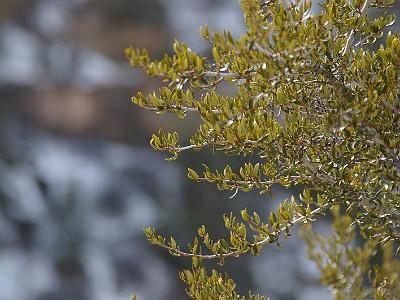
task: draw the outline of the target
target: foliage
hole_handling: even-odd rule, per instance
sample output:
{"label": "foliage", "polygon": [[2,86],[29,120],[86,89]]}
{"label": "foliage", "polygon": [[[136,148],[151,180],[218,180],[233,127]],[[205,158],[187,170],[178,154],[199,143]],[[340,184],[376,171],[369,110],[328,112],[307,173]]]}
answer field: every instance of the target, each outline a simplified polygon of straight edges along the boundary
{"label": "foliage", "polygon": [[[210,33],[207,27],[200,28],[201,35],[210,43],[211,57],[205,57],[197,54],[184,43],[175,42],[173,46],[175,54],[171,56],[166,55],[160,60],[152,60],[145,49],[128,48],[126,52],[132,66],[143,68],[149,75],[161,78],[166,84],[160,91],[146,96],[139,92],[132,100],[136,105],[160,114],[170,112],[183,119],[189,113],[198,113],[203,121],[186,145],[181,145],[178,134],[160,131],[151,138],[151,146],[157,150],[168,151],[174,160],[185,150],[200,150],[207,147],[232,155],[244,155],[259,159],[257,164],[247,163],[237,171],[226,165],[224,170],[212,170],[204,164],[202,172],[188,168],[188,177],[194,181],[215,183],[219,189],[246,192],[256,188],[261,193],[269,192],[273,185],[305,187],[299,201],[294,198],[282,202],[277,210],[265,215],[243,209],[239,220],[232,212],[222,218],[231,238],[212,240],[204,225],[199,228],[198,235],[185,252],[175,241],[161,236],[152,228],[145,229],[148,240],[153,244],[167,249],[172,255],[192,257],[192,270],[183,270],[179,277],[187,284],[187,294],[193,299],[243,299],[236,294],[233,281],[213,270],[210,276],[203,266],[203,260],[216,259],[223,265],[225,259],[251,253],[257,256],[266,244],[277,244],[282,235],[288,235],[294,223],[309,224],[328,212],[334,211],[336,233],[326,240],[308,229],[304,235],[310,247],[310,255],[322,272],[322,282],[336,290],[337,299],[360,299],[368,295],[378,299],[396,299],[399,294],[399,263],[392,248],[400,241],[400,84],[400,39],[397,33],[387,33],[385,45],[377,45],[376,39],[382,37],[384,28],[393,24],[396,17],[385,14],[372,19],[365,13],[369,7],[385,8],[393,3],[389,0],[327,0],[320,5],[320,12],[311,14],[311,0],[240,0],[247,31],[236,40],[228,30],[222,33]],[[223,81],[237,89],[236,97],[225,97],[218,89]],[[351,245],[357,231],[363,244],[355,248]],[[383,251],[383,262],[375,262],[374,257]],[[365,274],[369,275],[369,281],[359,279]],[[364,45],[378,46],[375,51]]]}
{"label": "foliage", "polygon": [[[337,299],[370,299],[370,298],[382,300],[387,299],[400,299],[400,261],[393,259],[393,243],[391,242],[382,245],[375,239],[369,239],[362,245],[358,247],[352,247],[350,243],[354,240],[355,234],[355,227],[352,223],[352,219],[347,214],[343,215],[339,215],[339,207],[337,206],[332,209],[334,214],[334,221],[333,226],[335,234],[328,238],[323,238],[322,236],[311,231],[309,227],[303,231],[303,235],[308,245],[310,258],[314,260],[322,274],[321,283],[332,286]],[[375,260],[380,256],[381,262],[376,264],[371,268],[370,262]]]}

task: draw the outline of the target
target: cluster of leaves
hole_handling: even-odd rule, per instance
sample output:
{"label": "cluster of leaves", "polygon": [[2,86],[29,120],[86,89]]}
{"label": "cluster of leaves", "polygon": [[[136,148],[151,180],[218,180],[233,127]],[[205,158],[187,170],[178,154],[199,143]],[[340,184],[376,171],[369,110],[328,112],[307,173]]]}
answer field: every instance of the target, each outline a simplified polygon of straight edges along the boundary
{"label": "cluster of leaves", "polygon": [[[290,187],[306,186],[299,200],[283,201],[278,209],[267,214],[249,213],[245,208],[241,213],[241,221],[231,214],[223,217],[230,239],[212,240],[204,226],[199,227],[198,235],[185,251],[180,248],[173,238],[167,239],[161,236],[152,228],[146,228],[145,233],[151,243],[168,249],[172,255],[192,257],[196,263],[191,271],[182,271],[181,278],[187,283],[189,296],[195,299],[239,299],[230,280],[214,271],[210,277],[202,266],[202,259],[217,259],[222,264],[227,257],[237,257],[246,253],[259,254],[265,244],[278,243],[281,235],[289,235],[291,226],[297,223],[309,223],[340,204],[348,219],[360,232],[361,238],[368,241],[361,249],[354,252],[335,251],[326,265],[331,266],[339,256],[346,256],[346,261],[359,266],[367,266],[375,248],[386,243],[399,243],[400,237],[400,39],[398,34],[389,32],[385,43],[375,51],[366,49],[364,45],[374,44],[383,34],[384,28],[393,24],[395,16],[385,14],[372,20],[366,13],[369,7],[385,8],[394,2],[389,0],[325,0],[319,13],[311,14],[311,0],[240,0],[247,32],[235,40],[230,32],[210,33],[207,27],[200,28],[201,35],[210,45],[212,55],[208,58],[195,53],[184,43],[175,42],[173,47],[175,54],[158,60],[151,60],[146,50],[129,48],[126,53],[134,67],[141,67],[151,76],[159,77],[167,84],[158,92],[146,96],[139,92],[132,100],[138,106],[157,113],[170,112],[183,119],[189,113],[199,113],[202,122],[185,146],[181,145],[177,132],[165,133],[161,130],[151,138],[153,149],[171,152],[171,159],[176,159],[184,150],[200,150],[208,146],[228,154],[258,157],[258,164],[247,163],[236,172],[228,165],[221,171],[212,171],[206,165],[201,173],[188,168],[188,175],[191,180],[213,182],[220,190],[245,191],[256,189],[261,193],[269,192],[274,184]],[[236,88],[237,94],[231,98],[220,94],[217,89],[223,81]],[[377,290],[390,290],[393,286],[376,274],[373,278]],[[351,253],[365,253],[366,260],[351,261]],[[345,295],[347,287],[335,286],[336,281],[323,280]],[[332,238],[328,244],[344,245],[340,238]],[[324,272],[338,273],[339,267],[333,271],[319,263]],[[382,278],[391,278],[390,270],[382,270]],[[344,281],[350,282],[353,275],[349,270]],[[378,292],[374,291],[376,298],[381,299]],[[360,287],[357,292],[364,293]]]}
{"label": "cluster of leaves", "polygon": [[190,297],[194,299],[203,299],[218,300],[222,299],[243,300],[247,299],[252,300],[266,300],[265,296],[252,295],[250,292],[248,298],[238,295],[235,290],[236,286],[233,280],[229,278],[227,274],[223,275],[219,273],[215,270],[209,275],[203,265],[202,260],[197,257],[192,257],[192,270],[182,270],[179,275],[182,281],[188,285],[187,292]]}
{"label": "cluster of leaves", "polygon": [[369,299],[371,298],[380,300],[393,299],[400,299],[400,261],[393,258],[393,242],[386,243],[382,245],[375,239],[370,239],[363,244],[356,247],[351,245],[356,235],[355,227],[352,219],[348,214],[340,215],[339,205],[332,209],[334,217],[333,228],[335,234],[327,238],[311,231],[311,224],[307,226],[303,229],[302,234],[308,245],[309,255],[311,259],[315,261],[322,274],[321,279],[322,283],[331,286],[337,299]]}

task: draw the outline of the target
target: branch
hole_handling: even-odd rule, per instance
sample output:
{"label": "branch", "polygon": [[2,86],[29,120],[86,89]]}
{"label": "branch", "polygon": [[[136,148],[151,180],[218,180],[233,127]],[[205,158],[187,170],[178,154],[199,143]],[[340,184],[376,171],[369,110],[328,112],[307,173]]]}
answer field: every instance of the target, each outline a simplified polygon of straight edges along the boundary
{"label": "branch", "polygon": [[[342,56],[343,55],[348,51],[349,44],[350,46],[350,41],[352,38],[355,32],[354,28],[352,28],[348,34],[348,35],[345,46],[342,52]],[[364,2],[360,10],[359,15],[361,15],[367,7],[368,0],[364,0]]]}
{"label": "branch", "polygon": [[281,56],[279,54],[275,53],[273,53],[267,49],[263,47],[257,43],[254,43],[255,48],[260,52],[264,54],[270,58],[274,60],[280,60],[281,58]]}
{"label": "branch", "polygon": [[[238,250],[222,254],[209,254],[207,255],[191,253],[182,251],[178,248],[173,248],[163,244],[159,244],[159,246],[170,251],[170,253],[177,256],[190,257],[197,257],[204,260],[221,259],[221,258],[236,257],[249,253],[250,248],[240,251]],[[302,216],[294,219],[286,225],[281,227],[276,231],[279,233],[283,231],[288,227],[291,227],[297,223],[302,222],[309,218],[309,216]],[[249,245],[252,246],[256,245],[259,246],[263,246],[271,241],[269,236],[264,239],[255,243]],[[323,209],[320,207],[311,212],[309,215],[314,215],[320,213]],[[326,206],[322,207],[325,208]]]}
{"label": "branch", "polygon": [[297,24],[295,23],[291,12],[287,2],[285,1],[287,0],[282,0],[282,3],[288,16],[289,16],[290,23],[294,26]]}
{"label": "branch", "polygon": [[[228,184],[238,188],[239,185],[251,185],[252,187],[257,184],[261,185],[265,185],[267,186],[275,184],[280,184],[283,182],[280,180],[261,180],[257,182],[247,180],[237,180],[223,179],[221,180]],[[195,180],[202,181],[207,181],[207,182],[211,181],[204,177],[201,177]],[[301,176],[291,176],[290,179],[295,180],[300,178],[304,178]],[[217,181],[218,181],[218,179],[214,180]]]}
{"label": "branch", "polygon": [[[181,110],[185,112],[199,112],[198,108],[193,106],[180,106],[172,104],[168,104],[170,105],[160,106],[153,106],[149,105],[147,106],[143,106],[143,108],[149,111],[159,111],[161,107],[167,110]],[[216,114],[218,114],[222,113],[222,110],[216,109],[211,109],[210,111]]]}

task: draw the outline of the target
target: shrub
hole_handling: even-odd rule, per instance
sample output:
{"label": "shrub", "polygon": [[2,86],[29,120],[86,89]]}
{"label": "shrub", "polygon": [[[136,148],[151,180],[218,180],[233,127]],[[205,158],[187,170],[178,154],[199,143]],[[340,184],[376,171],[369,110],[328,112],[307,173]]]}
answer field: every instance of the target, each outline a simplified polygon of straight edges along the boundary
{"label": "shrub", "polygon": [[[260,214],[243,209],[240,217],[229,214],[222,217],[230,238],[212,240],[205,226],[198,228],[198,235],[186,250],[177,245],[174,239],[162,237],[152,227],[144,230],[150,243],[167,249],[172,255],[192,258],[192,269],[180,271],[180,277],[187,285],[186,292],[192,299],[247,299],[237,294],[233,280],[215,270],[208,272],[203,265],[204,260],[214,259],[223,264],[225,259],[236,258],[249,253],[257,256],[265,245],[278,243],[282,235],[288,235],[295,224],[305,224],[302,235],[308,243],[310,256],[321,270],[321,282],[333,288],[337,299],[400,299],[400,263],[395,254],[400,237],[400,84],[400,39],[398,34],[389,32],[384,45],[379,45],[377,39],[382,38],[384,28],[394,23],[394,16],[384,13],[372,19],[365,13],[369,7],[386,8],[394,2],[382,0],[327,0],[320,5],[320,13],[311,13],[311,0],[240,0],[247,31],[236,40],[229,31],[210,33],[206,26],[200,29],[202,37],[211,44],[210,58],[198,55],[183,43],[175,42],[173,46],[175,54],[159,60],[151,60],[146,50],[130,48],[125,50],[132,66],[143,68],[149,75],[161,78],[166,84],[159,92],[146,96],[139,92],[132,100],[138,106],[157,113],[170,112],[183,119],[188,113],[198,113],[202,123],[186,144],[181,144],[177,133],[165,133],[161,130],[152,136],[151,145],[154,149],[169,152],[174,160],[184,151],[212,148],[230,155],[241,155],[258,159],[258,164],[246,163],[237,171],[228,165],[222,170],[212,170],[204,164],[202,172],[188,168],[188,177],[194,181],[215,183],[219,189],[246,192],[256,188],[261,193],[270,192],[272,185],[305,187],[299,198],[280,202],[278,210]],[[311,224],[327,213],[334,215],[332,237],[322,237],[312,231]],[[216,90],[223,81],[238,89],[235,96],[227,97]],[[266,299],[249,293],[248,299]],[[357,247],[352,242],[356,237],[362,241]]]}

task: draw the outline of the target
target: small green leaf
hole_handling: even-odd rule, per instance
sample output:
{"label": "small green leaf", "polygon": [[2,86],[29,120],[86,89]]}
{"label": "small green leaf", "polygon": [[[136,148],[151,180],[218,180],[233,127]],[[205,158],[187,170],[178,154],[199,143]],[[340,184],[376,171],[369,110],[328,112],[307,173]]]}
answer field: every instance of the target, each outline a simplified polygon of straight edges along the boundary
{"label": "small green leaf", "polygon": [[188,178],[196,181],[200,181],[200,177],[199,176],[193,169],[189,168],[187,169],[188,171]]}

